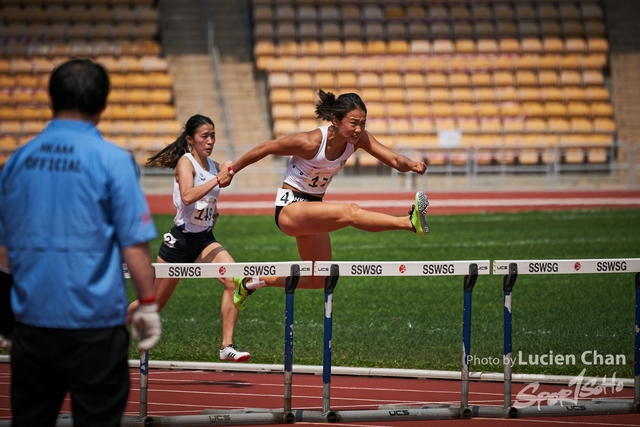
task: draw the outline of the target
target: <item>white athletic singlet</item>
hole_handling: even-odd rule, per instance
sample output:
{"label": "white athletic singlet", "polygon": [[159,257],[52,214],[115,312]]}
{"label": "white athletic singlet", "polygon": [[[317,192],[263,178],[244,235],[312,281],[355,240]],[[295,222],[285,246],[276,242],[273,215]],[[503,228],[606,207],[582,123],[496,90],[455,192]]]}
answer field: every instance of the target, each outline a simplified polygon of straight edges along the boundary
{"label": "white athletic singlet", "polygon": [[347,142],[345,150],[341,156],[335,160],[331,161],[326,158],[325,153],[329,126],[323,126],[318,128],[322,131],[322,141],[318,151],[312,159],[308,160],[298,156],[292,156],[289,160],[284,178],[284,182],[304,193],[321,195],[325,193],[327,187],[331,181],[334,175],[338,173],[344,166],[347,160],[355,152],[355,146]]}
{"label": "white athletic singlet", "polygon": [[[216,186],[204,197],[200,200],[189,205],[184,205],[180,194],[178,182],[174,179],[173,203],[177,211],[174,221],[176,226],[184,226],[184,231],[192,233],[196,233],[204,231],[212,227],[217,216],[217,202],[219,195],[220,187]],[[218,172],[212,160],[207,158],[209,166],[209,171],[204,170],[195,160],[191,153],[186,153],[185,156],[190,160],[194,167],[196,174],[194,178],[194,187],[202,185],[216,177]]]}

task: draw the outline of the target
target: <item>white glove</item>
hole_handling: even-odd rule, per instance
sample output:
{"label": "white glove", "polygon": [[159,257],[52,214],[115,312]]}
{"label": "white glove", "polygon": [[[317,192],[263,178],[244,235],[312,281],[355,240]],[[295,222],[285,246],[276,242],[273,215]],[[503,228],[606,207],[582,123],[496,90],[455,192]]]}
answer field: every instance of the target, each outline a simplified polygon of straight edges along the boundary
{"label": "white glove", "polygon": [[3,337],[5,336],[0,335],[0,350],[3,350],[7,352],[7,353],[10,352],[12,344],[12,342],[10,339]]}
{"label": "white glove", "polygon": [[160,317],[158,311],[158,306],[155,302],[151,304],[141,304],[133,314],[132,319],[132,336],[135,341],[140,337],[141,333],[143,338],[138,345],[138,350],[141,354],[150,349],[159,341],[161,334],[161,326]]}

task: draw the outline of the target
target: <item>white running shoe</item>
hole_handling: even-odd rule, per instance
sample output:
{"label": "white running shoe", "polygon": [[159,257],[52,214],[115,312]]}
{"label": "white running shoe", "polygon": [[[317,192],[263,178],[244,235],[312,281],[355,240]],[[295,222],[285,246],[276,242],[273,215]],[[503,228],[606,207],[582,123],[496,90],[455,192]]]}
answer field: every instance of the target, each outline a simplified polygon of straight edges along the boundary
{"label": "white running shoe", "polygon": [[220,360],[227,361],[242,362],[247,362],[250,358],[250,353],[246,352],[242,352],[238,350],[234,344],[231,344],[226,347],[220,350]]}

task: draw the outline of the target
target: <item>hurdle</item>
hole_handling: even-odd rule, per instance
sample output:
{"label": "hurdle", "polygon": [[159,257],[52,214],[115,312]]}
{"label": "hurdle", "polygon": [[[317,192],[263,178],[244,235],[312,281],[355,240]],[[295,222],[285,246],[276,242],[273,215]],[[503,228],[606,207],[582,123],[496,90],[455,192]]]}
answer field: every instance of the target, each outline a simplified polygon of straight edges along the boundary
{"label": "hurdle", "polygon": [[[628,259],[575,259],[553,260],[497,260],[493,262],[493,275],[503,275],[504,307],[504,408],[481,407],[477,415],[485,417],[503,416],[506,414],[510,417],[567,416],[619,414],[640,412],[640,258]],[[576,401],[569,399],[558,399],[558,405],[548,406],[528,406],[520,407],[513,405],[511,389],[512,373],[511,359],[512,349],[512,292],[518,275],[545,274],[600,274],[603,273],[635,273],[635,294],[636,300],[635,323],[634,378],[634,401],[605,399],[594,399],[590,401]],[[571,403],[562,405],[563,402]]]}
{"label": "hurdle", "polygon": [[[318,422],[329,422],[404,421],[470,418],[475,408],[468,406],[468,393],[469,373],[467,355],[470,350],[470,344],[472,291],[478,275],[488,275],[490,262],[486,260],[480,261],[438,261],[428,262],[418,261],[396,262],[381,262],[369,261],[347,262],[315,261],[314,266],[314,276],[326,276],[325,285],[323,377],[323,402],[321,411],[305,410],[295,411],[295,421]],[[419,407],[410,407],[404,406],[395,408],[384,405],[377,409],[365,410],[331,410],[330,395],[331,371],[333,292],[340,276],[423,276],[465,276],[463,289],[465,294],[463,320],[462,359],[462,385],[460,406],[440,405],[426,405]]]}
{"label": "hurdle", "polygon": [[[148,372],[148,351],[141,355],[140,372],[140,417],[124,417],[121,424],[128,427],[177,426],[229,425],[287,424],[295,422],[295,416],[291,407],[292,392],[293,350],[294,294],[300,277],[312,275],[312,261],[307,261],[295,262],[223,263],[199,263],[187,264],[153,263],[156,277],[188,278],[221,278],[254,276],[269,277],[286,277],[285,294],[285,347],[284,370],[284,403],[282,409],[257,408],[250,410],[203,410],[201,415],[164,416],[149,416],[147,412]],[[124,265],[125,278],[129,275]]]}

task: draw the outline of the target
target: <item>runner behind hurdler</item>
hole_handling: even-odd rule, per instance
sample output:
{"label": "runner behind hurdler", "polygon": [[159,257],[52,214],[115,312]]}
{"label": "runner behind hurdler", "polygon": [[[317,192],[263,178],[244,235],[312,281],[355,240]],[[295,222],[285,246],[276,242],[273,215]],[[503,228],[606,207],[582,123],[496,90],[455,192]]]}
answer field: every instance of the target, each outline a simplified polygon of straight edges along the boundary
{"label": "runner behind hurdler", "polygon": [[[209,158],[215,144],[215,127],[210,118],[200,115],[194,115],[187,121],[183,133],[172,143],[148,160],[148,164],[157,163],[163,167],[175,170],[173,202],[177,211],[172,229],[164,235],[164,240],[159,249],[157,263],[234,263],[233,258],[215,238],[213,232],[218,216],[217,205],[220,189],[216,175],[221,166]],[[220,278],[219,280],[225,287],[221,302],[222,330],[222,340],[219,359],[240,362],[249,361],[250,353],[238,350],[233,343],[233,338],[238,312],[233,302],[235,286],[232,278]],[[154,284],[159,311],[167,304],[179,281],[179,278],[156,278]],[[129,307],[130,316],[135,310],[140,302],[134,300]]]}
{"label": "runner behind hurdler", "polygon": [[[316,104],[316,117],[328,121],[332,124],[306,132],[299,132],[259,144],[218,174],[218,182],[221,187],[227,187],[236,173],[269,155],[290,156],[282,187],[278,189],[275,204],[275,223],[285,234],[295,237],[301,261],[329,261],[332,257],[329,233],[350,226],[366,231],[407,230],[426,236],[429,232],[426,216],[429,203],[426,195],[421,190],[415,194],[414,203],[408,215],[399,217],[366,210],[354,203],[335,203],[321,202],[326,190],[332,179],[344,166],[348,158],[358,149],[362,149],[383,163],[401,172],[414,172],[422,175],[426,170],[426,165],[394,152],[376,140],[372,134],[365,130],[367,111],[365,104],[356,93],[345,93],[336,98],[333,93],[319,90],[320,102]],[[261,281],[235,278],[236,288],[234,302],[239,310],[243,310],[246,297],[261,286],[284,286],[285,278],[265,278]],[[324,277],[305,276],[300,278],[298,288],[323,288]]]}

